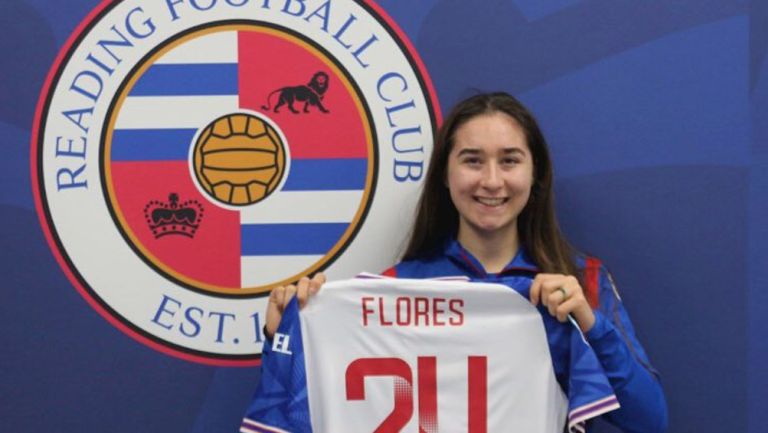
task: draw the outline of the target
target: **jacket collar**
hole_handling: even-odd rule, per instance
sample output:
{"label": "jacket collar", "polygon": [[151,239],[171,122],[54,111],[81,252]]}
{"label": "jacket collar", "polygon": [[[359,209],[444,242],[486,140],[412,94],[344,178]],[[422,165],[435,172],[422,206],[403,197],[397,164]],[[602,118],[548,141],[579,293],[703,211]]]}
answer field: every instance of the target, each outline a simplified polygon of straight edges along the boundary
{"label": "jacket collar", "polygon": [[[451,239],[446,244],[445,255],[459,266],[467,271],[474,276],[482,278],[489,275],[485,270],[479,260],[475,257],[455,239]],[[525,272],[538,273],[539,269],[527,253],[524,248],[521,247],[511,261],[497,275],[501,276],[518,272]]]}

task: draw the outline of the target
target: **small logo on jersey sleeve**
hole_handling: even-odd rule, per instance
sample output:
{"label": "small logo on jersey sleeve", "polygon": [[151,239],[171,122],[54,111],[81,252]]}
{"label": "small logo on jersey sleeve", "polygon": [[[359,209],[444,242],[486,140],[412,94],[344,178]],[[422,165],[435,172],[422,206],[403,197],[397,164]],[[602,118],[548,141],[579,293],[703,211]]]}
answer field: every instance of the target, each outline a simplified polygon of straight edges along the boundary
{"label": "small logo on jersey sleeve", "polygon": [[274,340],[272,348],[274,352],[280,353],[288,355],[293,355],[289,348],[290,336],[285,334],[275,333]]}

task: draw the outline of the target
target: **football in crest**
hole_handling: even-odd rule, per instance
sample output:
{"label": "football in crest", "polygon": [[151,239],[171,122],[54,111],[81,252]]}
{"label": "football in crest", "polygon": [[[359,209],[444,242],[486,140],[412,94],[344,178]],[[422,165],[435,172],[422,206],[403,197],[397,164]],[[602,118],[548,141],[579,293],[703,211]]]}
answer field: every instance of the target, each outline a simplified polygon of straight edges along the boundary
{"label": "football in crest", "polygon": [[200,186],[216,201],[232,206],[247,206],[258,202],[269,196],[279,185],[285,171],[286,161],[286,154],[283,142],[276,130],[270,124],[256,116],[244,113],[237,113],[220,117],[206,126],[196,141],[192,159],[194,172]]}

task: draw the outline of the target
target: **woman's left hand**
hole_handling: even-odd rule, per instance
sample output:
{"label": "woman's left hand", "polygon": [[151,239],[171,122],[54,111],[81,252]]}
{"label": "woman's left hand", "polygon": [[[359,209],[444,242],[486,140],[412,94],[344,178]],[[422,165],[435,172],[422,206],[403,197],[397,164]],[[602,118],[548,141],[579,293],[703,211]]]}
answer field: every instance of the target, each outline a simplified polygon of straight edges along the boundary
{"label": "woman's left hand", "polygon": [[586,298],[577,278],[573,276],[560,274],[548,274],[540,273],[535,278],[530,289],[530,300],[534,306],[540,303],[548,309],[550,315],[554,316],[561,322],[565,322],[570,314],[577,322],[582,332],[586,333],[592,328],[595,322],[595,316]]}

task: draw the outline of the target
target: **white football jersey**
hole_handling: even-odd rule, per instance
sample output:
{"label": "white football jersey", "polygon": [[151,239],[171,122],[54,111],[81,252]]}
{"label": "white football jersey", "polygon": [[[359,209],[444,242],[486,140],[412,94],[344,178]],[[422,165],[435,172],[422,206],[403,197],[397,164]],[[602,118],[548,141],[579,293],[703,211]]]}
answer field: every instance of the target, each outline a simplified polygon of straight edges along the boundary
{"label": "white football jersey", "polygon": [[[270,348],[266,349],[261,382],[241,428],[242,432],[298,431],[315,432],[462,432],[479,433],[492,432],[561,433],[567,425],[568,400],[555,377],[541,314],[530,302],[508,287],[494,284],[449,281],[393,279],[355,279],[326,284],[299,314],[295,301],[288,307]],[[593,401],[615,400],[611,391],[595,396]]]}

